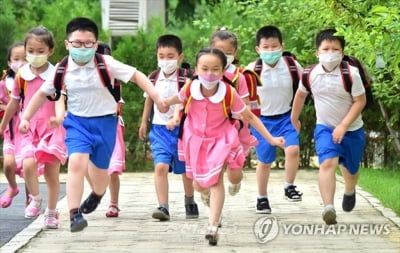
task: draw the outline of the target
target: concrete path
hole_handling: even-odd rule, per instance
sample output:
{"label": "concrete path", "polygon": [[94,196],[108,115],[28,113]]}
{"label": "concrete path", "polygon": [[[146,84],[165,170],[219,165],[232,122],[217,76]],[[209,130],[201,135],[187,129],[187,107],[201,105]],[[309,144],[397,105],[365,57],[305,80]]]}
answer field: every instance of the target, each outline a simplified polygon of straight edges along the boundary
{"label": "concrete path", "polygon": [[[201,202],[198,193],[195,197],[200,209],[200,218],[195,220],[185,220],[181,178],[175,175],[170,175],[170,204],[171,222],[160,222],[151,218],[152,210],[157,206],[152,173],[126,173],[121,176],[120,210],[120,218],[106,218],[105,213],[110,199],[107,193],[98,209],[94,213],[86,215],[89,225],[84,231],[76,233],[69,232],[68,212],[65,198],[58,203],[61,214],[61,227],[57,230],[42,230],[43,215],[1,248],[0,252],[24,252],[28,253],[65,252],[119,252],[236,252],[294,252],[298,253],[307,252],[387,252],[400,253],[400,219],[389,210],[382,207],[375,198],[358,188],[357,193],[357,204],[354,212],[346,213],[341,210],[341,204],[343,185],[339,177],[335,202],[339,223],[335,226],[325,226],[321,218],[322,206],[317,184],[317,171],[299,171],[296,183],[299,189],[304,193],[302,202],[288,202],[283,199],[283,171],[273,170],[270,179],[269,192],[272,214],[262,215],[255,213],[256,188],[255,173],[246,171],[241,190],[237,196],[226,195],[223,217],[222,227],[219,231],[220,239],[216,247],[209,246],[204,236],[207,225],[209,211]],[[85,197],[90,188],[86,187]]]}

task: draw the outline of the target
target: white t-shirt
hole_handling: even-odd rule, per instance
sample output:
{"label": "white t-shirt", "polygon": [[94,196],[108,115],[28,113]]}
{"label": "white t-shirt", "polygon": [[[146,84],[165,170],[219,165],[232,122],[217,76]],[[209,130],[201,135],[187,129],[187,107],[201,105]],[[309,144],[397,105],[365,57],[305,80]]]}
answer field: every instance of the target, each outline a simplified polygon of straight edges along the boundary
{"label": "white t-shirt", "polygon": [[[69,55],[68,62],[68,66],[64,78],[64,87],[67,91],[68,100],[67,101],[68,111],[75,115],[83,117],[93,117],[106,115],[116,113],[117,105],[115,100],[108,88],[104,86],[95,64],[94,59],[82,66],[77,65]],[[104,55],[104,60],[113,84],[114,78],[126,83],[131,79],[137,69],[114,59],[112,56]],[[48,95],[55,93],[55,89],[53,84],[54,74],[48,79],[47,79],[41,87],[41,90]]]}
{"label": "white t-shirt", "polygon": [[[164,74],[161,70],[160,72],[157,79],[155,84],[155,88],[159,94],[161,98],[167,98],[178,94],[178,85],[177,72],[179,71],[175,71],[172,75],[167,78],[166,78]],[[156,105],[153,105],[153,111],[154,111],[152,124],[162,125],[166,125],[169,120],[173,115],[174,114],[175,106],[181,106],[179,105],[171,105],[169,109],[166,113],[161,113]],[[147,93],[144,93],[144,97],[148,97]]]}
{"label": "white t-shirt", "polygon": [[[264,86],[257,86],[257,93],[259,96],[261,104],[261,115],[266,116],[270,116],[282,114],[288,112],[291,108],[291,102],[293,98],[293,83],[290,72],[288,66],[282,56],[277,63],[273,68],[263,62],[262,71],[260,75],[260,78]],[[302,72],[302,68],[299,63],[295,61],[298,70],[298,74]],[[251,62],[253,63],[248,64],[247,68],[253,70],[256,62]]]}
{"label": "white t-shirt", "polygon": [[[353,82],[352,87],[351,94],[345,90],[339,67],[329,73],[325,72],[319,63],[311,72],[309,77],[311,89],[313,95],[316,112],[317,124],[322,124],[326,126],[334,128],[334,127],[338,126],[349,111],[353,103],[353,97],[361,95],[365,93],[365,90],[360,77],[358,69],[356,67],[350,66],[350,70],[351,78]],[[364,126],[361,115],[354,121],[348,129],[348,131],[354,131]],[[300,81],[299,90],[308,93],[308,92],[302,83]]]}

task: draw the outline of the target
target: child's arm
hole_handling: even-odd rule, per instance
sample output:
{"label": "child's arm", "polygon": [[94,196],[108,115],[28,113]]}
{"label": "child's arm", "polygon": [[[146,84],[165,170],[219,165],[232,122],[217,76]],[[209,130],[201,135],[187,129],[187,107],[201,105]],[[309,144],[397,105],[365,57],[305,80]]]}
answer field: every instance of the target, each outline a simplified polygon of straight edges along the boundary
{"label": "child's arm", "polygon": [[56,115],[51,117],[49,121],[51,127],[55,128],[62,124],[63,120],[64,120],[66,111],[65,102],[65,96],[63,95],[61,95],[59,100],[55,102],[55,109]]}
{"label": "child's arm", "polygon": [[244,120],[248,121],[250,125],[252,125],[269,143],[274,146],[278,146],[282,148],[284,147],[284,145],[285,141],[283,137],[273,137],[270,133],[265,127],[258,117],[255,115],[246,107],[245,109],[240,115],[243,119]]}
{"label": "child's arm", "polygon": [[13,98],[11,98],[5,110],[5,112],[2,120],[0,124],[0,133],[3,133],[4,129],[5,130],[11,119],[15,114],[17,111],[19,107],[19,102],[21,101]]}
{"label": "child's arm", "polygon": [[183,102],[179,99],[178,95],[175,95],[170,97],[169,96],[166,100],[165,98],[165,103],[169,106],[175,104],[179,104]]}
{"label": "child's arm", "polygon": [[146,139],[147,131],[147,126],[148,120],[150,116],[151,110],[153,105],[153,101],[150,97],[146,97],[143,110],[141,124],[139,130],[139,139],[144,140]]}
{"label": "child's arm", "polygon": [[180,104],[177,104],[174,109],[174,112],[172,116],[169,120],[167,124],[167,129],[172,130],[177,126],[180,124]]}
{"label": "child's arm", "polygon": [[130,80],[131,81],[137,83],[139,87],[145,91],[157,105],[157,106],[160,111],[160,112],[164,113],[168,111],[168,107],[165,103],[164,99],[161,98],[156,90],[154,86],[148,78],[141,72],[137,70],[136,71],[135,73]]}
{"label": "child's arm", "polygon": [[308,94],[301,91],[297,90],[293,102],[291,114],[291,120],[292,124],[298,132],[300,131],[301,127],[301,123],[299,119],[300,115],[304,105],[306,99]]}
{"label": "child's arm", "polygon": [[40,90],[38,90],[33,96],[32,98],[26,107],[26,108],[21,118],[21,121],[19,127],[19,131],[23,133],[24,133],[28,132],[29,128],[29,121],[39,109],[45,102],[47,98],[47,94]]}
{"label": "child's arm", "polygon": [[332,136],[334,143],[340,143],[348,128],[359,116],[365,106],[366,102],[366,97],[365,93],[359,96],[353,97],[353,103],[349,111],[344,118],[341,123],[337,126],[335,128],[333,131]]}

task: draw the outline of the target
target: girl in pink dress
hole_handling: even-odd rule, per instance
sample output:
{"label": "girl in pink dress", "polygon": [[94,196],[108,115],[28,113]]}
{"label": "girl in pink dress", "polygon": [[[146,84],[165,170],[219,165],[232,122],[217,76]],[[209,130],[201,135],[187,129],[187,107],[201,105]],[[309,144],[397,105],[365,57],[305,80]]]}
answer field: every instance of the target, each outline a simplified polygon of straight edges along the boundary
{"label": "girl in pink dress", "polygon": [[[41,163],[45,164],[44,176],[47,184],[47,208],[45,214],[45,228],[58,228],[58,218],[59,214],[56,208],[60,189],[59,176],[60,163],[65,163],[66,159],[66,148],[64,143],[65,131],[59,124],[63,119],[55,119],[55,115],[56,105],[49,101],[44,104],[30,121],[30,129],[24,134],[18,134],[15,141],[16,149],[21,154],[23,162],[23,170],[25,182],[30,194],[31,200],[25,211],[25,218],[35,218],[40,214],[42,202],[42,197],[39,191],[39,185],[37,173],[38,164]],[[11,99],[7,106],[5,114],[0,126],[0,131],[3,132],[14,114],[19,110],[24,111],[24,105],[28,104],[33,95],[40,87],[44,81],[48,78],[54,67],[47,59],[53,54],[55,42],[51,33],[45,27],[38,27],[32,29],[27,33],[24,44],[25,46],[26,58],[29,64],[24,65],[19,71],[16,77],[11,95]]]}
{"label": "girl in pink dress", "polygon": [[[3,170],[9,185],[7,190],[0,198],[0,208],[6,208],[11,205],[14,197],[20,192],[16,181],[16,174],[22,177],[22,165],[20,156],[16,154],[14,142],[15,138],[18,133],[19,117],[17,113],[12,118],[3,133]],[[9,68],[6,70],[0,83],[0,112],[3,116],[7,105],[10,99],[10,94],[14,84],[15,76],[21,66],[26,64],[24,44],[23,42],[17,42],[9,47],[7,57]]]}
{"label": "girl in pink dress", "polygon": [[240,143],[237,129],[230,119],[226,117],[224,110],[225,95],[230,88],[234,96],[230,108],[231,113],[254,126],[273,145],[283,146],[284,142],[282,137],[273,138],[260,121],[247,107],[235,90],[225,83],[222,79],[227,61],[225,54],[218,49],[204,48],[196,55],[196,68],[197,78],[185,85],[178,95],[166,99],[166,103],[170,105],[184,102],[187,113],[183,125],[183,131],[182,136],[178,143],[178,150],[181,160],[185,160],[187,177],[194,180],[194,189],[209,197],[209,203],[210,209],[209,226],[205,236],[210,245],[216,245],[218,238],[217,232],[225,195],[224,190],[223,175],[226,167],[229,181],[234,184],[240,183],[242,176],[242,168],[245,158],[243,148]]}
{"label": "girl in pink dress", "polygon": [[[240,72],[238,67],[233,64],[237,62],[236,57],[237,52],[238,48],[238,40],[235,34],[227,30],[224,27],[212,34],[210,41],[210,47],[216,48],[222,51],[225,55],[227,59],[227,63],[224,75],[233,83],[236,90],[239,95],[247,106],[250,104],[248,87],[244,76]],[[252,135],[248,126],[248,122],[244,122],[236,121],[235,123],[238,130],[239,138],[241,144],[246,157],[249,153],[251,148],[257,145],[258,143],[257,139]],[[235,195],[239,192],[240,188],[240,184],[229,184],[229,192],[231,196]]]}

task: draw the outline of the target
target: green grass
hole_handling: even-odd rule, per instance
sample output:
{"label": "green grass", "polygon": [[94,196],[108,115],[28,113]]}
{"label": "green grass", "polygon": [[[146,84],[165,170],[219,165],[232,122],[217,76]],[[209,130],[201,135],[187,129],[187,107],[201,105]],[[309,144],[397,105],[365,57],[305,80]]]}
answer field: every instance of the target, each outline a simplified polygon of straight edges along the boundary
{"label": "green grass", "polygon": [[360,176],[358,181],[358,185],[364,190],[370,193],[380,201],[382,205],[393,210],[400,217],[400,170],[390,169],[363,168],[360,168]]}

